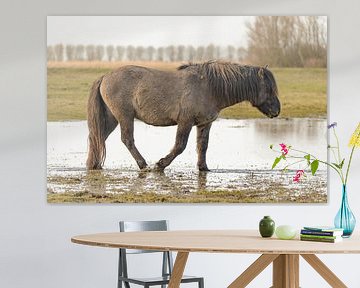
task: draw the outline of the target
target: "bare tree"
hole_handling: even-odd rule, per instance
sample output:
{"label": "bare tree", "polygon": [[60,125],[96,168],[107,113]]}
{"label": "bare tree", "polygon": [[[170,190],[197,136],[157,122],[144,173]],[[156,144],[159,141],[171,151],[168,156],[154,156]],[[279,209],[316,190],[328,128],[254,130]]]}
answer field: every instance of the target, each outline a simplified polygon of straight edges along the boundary
{"label": "bare tree", "polygon": [[65,49],[67,60],[67,61],[71,61],[75,60],[75,46],[73,45],[66,45]]}
{"label": "bare tree", "polygon": [[137,45],[135,54],[136,56],[136,60],[139,61],[143,61],[144,59],[144,54],[145,50],[144,47],[140,46],[138,46]]}
{"label": "bare tree", "polygon": [[205,50],[204,46],[199,46],[198,48],[197,46],[196,53],[196,61],[202,61],[204,60]]}
{"label": "bare tree", "polygon": [[176,57],[176,50],[175,46],[171,45],[169,47],[168,45],[165,49],[166,54],[168,61],[173,62],[175,61]]}
{"label": "bare tree", "polygon": [[82,45],[77,45],[75,49],[75,58],[77,61],[81,61],[84,60],[85,56],[84,58],[85,52],[85,47]]}
{"label": "bare tree", "polygon": [[238,47],[237,50],[237,61],[242,62],[244,61],[247,55],[247,52],[245,48],[243,47]]}
{"label": "bare tree", "polygon": [[227,48],[227,58],[229,61],[233,61],[235,60],[235,56],[236,50],[234,46],[230,45],[228,45]]}
{"label": "bare tree", "polygon": [[118,61],[122,61],[125,53],[125,47],[121,46],[117,46],[116,48],[117,54],[117,59]]}
{"label": "bare tree", "polygon": [[164,61],[164,48],[162,47],[158,47],[157,50],[157,60],[160,61]]}
{"label": "bare tree", "polygon": [[55,55],[54,48],[53,46],[47,46],[47,61],[55,61],[56,59]]}
{"label": "bare tree", "polygon": [[327,37],[326,32],[326,24],[321,17],[315,16],[257,16],[254,22],[247,25],[249,41],[248,46],[248,59],[255,64],[269,64],[273,66],[293,66],[297,67],[310,66],[326,66]]}
{"label": "bare tree", "polygon": [[[248,34],[249,40],[248,49],[249,53],[250,61],[260,65],[265,63],[269,64],[273,66],[280,61],[279,48],[279,39],[278,26],[279,16],[259,16],[258,18],[257,16],[253,25],[248,24]],[[269,61],[265,61],[266,58],[269,58]]]}
{"label": "bare tree", "polygon": [[216,49],[214,45],[212,44],[211,44],[206,47],[205,52],[204,59],[207,60],[211,60],[216,58],[215,55]]}
{"label": "bare tree", "polygon": [[113,45],[108,45],[106,48],[107,55],[108,61],[110,61],[111,62],[114,58],[114,52],[115,50]]}
{"label": "bare tree", "polygon": [[195,61],[196,57],[196,49],[194,47],[190,45],[191,46],[188,46],[186,50],[187,50],[187,57],[188,61]]}
{"label": "bare tree", "polygon": [[148,46],[146,49],[146,53],[147,57],[146,57],[147,59],[145,60],[152,61],[154,60],[154,58],[156,50],[153,46]]}
{"label": "bare tree", "polygon": [[298,52],[304,66],[320,66],[327,67],[327,37],[326,24],[325,19],[323,19],[318,16],[304,16],[299,18],[299,33],[303,39],[307,40],[298,48]]}
{"label": "bare tree", "polygon": [[134,46],[130,45],[128,47],[127,45],[126,52],[126,56],[129,61],[135,61],[136,57],[136,50]]}
{"label": "bare tree", "polygon": [[87,60],[90,61],[95,61],[96,59],[96,53],[95,49],[96,50],[94,45],[87,45],[85,49],[86,49]]}
{"label": "bare tree", "polygon": [[221,47],[220,46],[216,46],[216,48],[215,55],[216,59],[220,59],[221,57]]}
{"label": "bare tree", "polygon": [[58,44],[54,46],[54,49],[56,61],[63,61],[64,59],[64,46],[62,44]]}
{"label": "bare tree", "polygon": [[184,61],[185,57],[185,46],[183,45],[179,45],[177,48],[177,53],[176,60],[180,62],[183,61]]}
{"label": "bare tree", "polygon": [[95,50],[96,56],[96,60],[101,61],[103,60],[105,52],[104,46],[100,45],[97,45],[96,48],[96,52]]}

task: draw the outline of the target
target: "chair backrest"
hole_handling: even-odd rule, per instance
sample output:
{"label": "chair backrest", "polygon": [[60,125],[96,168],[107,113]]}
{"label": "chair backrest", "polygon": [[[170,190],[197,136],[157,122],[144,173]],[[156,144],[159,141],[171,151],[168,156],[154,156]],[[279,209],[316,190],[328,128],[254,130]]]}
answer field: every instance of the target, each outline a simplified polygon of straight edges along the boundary
{"label": "chair backrest", "polygon": [[168,229],[168,221],[166,220],[156,220],[154,221],[121,221],[119,222],[120,226],[120,231],[123,232],[147,231],[167,231]]}
{"label": "chair backrest", "polygon": [[[119,249],[119,270],[118,275],[121,276],[128,277],[127,266],[127,259],[126,255],[129,254],[152,253],[157,253],[161,252],[163,254],[162,267],[162,275],[165,276],[170,274],[171,276],[173,264],[173,260],[171,252],[167,251],[163,252],[164,251],[139,250],[133,249]],[[149,231],[167,231],[169,227],[167,220],[160,220],[156,221],[119,221],[120,228],[120,232],[126,232]]]}
{"label": "chair backrest", "polygon": [[[127,232],[148,231],[167,231],[169,226],[167,220],[158,220],[154,221],[121,221],[119,222],[120,228],[120,232]],[[142,250],[130,249],[126,249],[126,254],[130,254],[151,253],[155,253],[160,251]]]}

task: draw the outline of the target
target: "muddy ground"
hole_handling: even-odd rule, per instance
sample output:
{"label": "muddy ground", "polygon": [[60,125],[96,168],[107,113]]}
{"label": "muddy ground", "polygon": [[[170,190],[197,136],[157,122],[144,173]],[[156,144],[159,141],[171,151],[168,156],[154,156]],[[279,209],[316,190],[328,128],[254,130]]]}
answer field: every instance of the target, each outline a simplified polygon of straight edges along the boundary
{"label": "muddy ground", "polygon": [[[292,179],[296,169],[303,168],[300,163],[285,173],[279,170],[271,170],[271,166],[276,154],[269,149],[269,145],[285,142],[326,159],[326,119],[275,119],[228,120],[222,119],[215,121],[212,128],[208,153],[208,165],[212,172],[200,173],[196,168],[195,130],[191,133],[187,149],[163,173],[153,172],[140,172],[130,154],[121,142],[119,128],[107,139],[107,157],[103,171],[86,171],[85,164],[87,153],[87,127],[85,121],[67,122],[48,122],[48,201],[52,203],[125,203],[132,202],[149,203],[153,202],[186,203],[194,202],[199,203],[286,203],[290,202],[303,203],[325,203],[327,199],[327,176],[324,166],[315,177],[310,175],[299,184],[293,183]],[[135,127],[135,138],[137,146],[151,167],[172,148],[176,127],[159,128],[146,125],[136,120]]]}

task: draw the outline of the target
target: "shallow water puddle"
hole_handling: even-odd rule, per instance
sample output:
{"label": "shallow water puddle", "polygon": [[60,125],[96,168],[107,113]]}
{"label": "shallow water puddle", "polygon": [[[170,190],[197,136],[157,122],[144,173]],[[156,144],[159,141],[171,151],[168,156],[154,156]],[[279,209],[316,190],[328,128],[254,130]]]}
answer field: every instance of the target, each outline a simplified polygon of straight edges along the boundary
{"label": "shallow water puddle", "polygon": [[[192,132],[186,149],[163,173],[151,172],[140,172],[130,154],[120,140],[120,133],[118,127],[107,141],[107,157],[103,171],[86,171],[85,166],[87,152],[87,126],[85,121],[73,122],[48,122],[48,193],[75,193],[79,192],[101,194],[138,194],[150,192],[161,195],[171,195],[179,198],[199,192],[239,191],[247,193],[246,197],[253,197],[254,202],[326,202],[326,170],[320,170],[317,176],[308,178],[300,184],[292,184],[292,177],[296,169],[303,168],[295,166],[285,174],[280,171],[270,169],[275,156],[274,152],[269,149],[270,144],[286,143],[306,151],[310,151],[322,159],[326,159],[327,153],[326,120],[308,119],[285,119],[227,120],[221,119],[214,122],[211,132],[207,158],[209,167],[212,171],[208,173],[199,173],[196,168],[196,128]],[[152,127],[138,121],[135,124],[135,140],[139,150],[151,167],[172,148],[177,127]]]}

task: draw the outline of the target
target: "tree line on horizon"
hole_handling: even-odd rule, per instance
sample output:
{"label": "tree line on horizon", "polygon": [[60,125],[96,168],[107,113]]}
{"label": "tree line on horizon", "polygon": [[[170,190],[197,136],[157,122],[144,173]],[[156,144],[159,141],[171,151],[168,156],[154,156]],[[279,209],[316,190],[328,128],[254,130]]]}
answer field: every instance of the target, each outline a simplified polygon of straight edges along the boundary
{"label": "tree line on horizon", "polygon": [[47,61],[142,61],[189,62],[219,59],[257,65],[268,65],[280,67],[327,67],[327,35],[326,24],[323,18],[316,16],[256,16],[254,21],[247,23],[248,48],[238,47],[231,45],[224,47],[212,44],[206,46],[178,45],[173,45],[157,47],[151,46],[137,46],[129,45],[125,46],[105,45],[64,45],[60,43],[53,46],[47,46]]}
{"label": "tree line on horizon", "polygon": [[68,45],[59,44],[47,47],[47,57],[48,61],[163,61],[170,62],[193,61],[202,61],[221,58],[231,61],[241,61],[244,59],[246,52],[243,47],[235,47],[231,45],[226,47],[216,46],[212,44],[205,46],[197,46],[199,47],[180,45],[177,46],[173,45],[162,47],[146,46],[148,47],[130,45],[126,46],[102,45]]}

